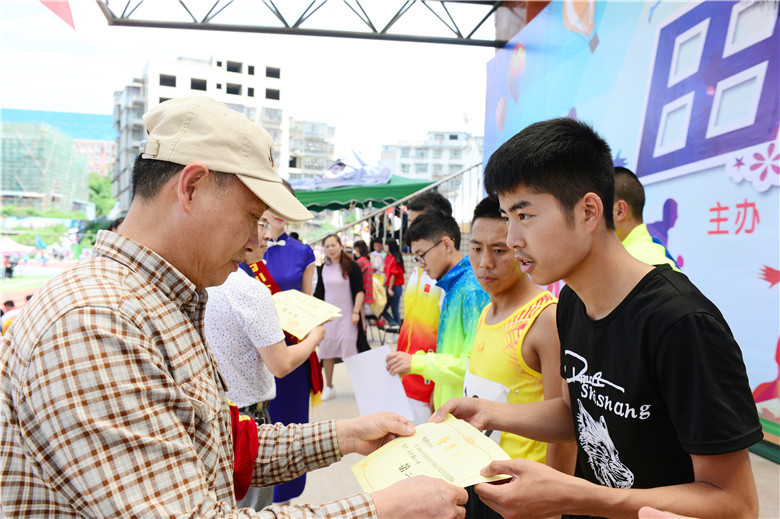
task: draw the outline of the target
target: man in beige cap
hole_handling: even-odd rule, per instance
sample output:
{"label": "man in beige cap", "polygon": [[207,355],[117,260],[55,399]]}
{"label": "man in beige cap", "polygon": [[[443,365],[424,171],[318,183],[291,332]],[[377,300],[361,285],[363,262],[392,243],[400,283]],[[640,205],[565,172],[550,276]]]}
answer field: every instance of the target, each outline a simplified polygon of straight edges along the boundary
{"label": "man in beige cap", "polygon": [[[133,170],[134,199],[119,233],[99,231],[93,257],[49,282],[24,309],[0,345],[0,515],[7,517],[395,517],[463,517],[466,491],[439,480],[417,477],[372,494],[360,494],[320,506],[274,506],[259,512],[236,508],[233,485],[233,446],[226,387],[202,332],[207,287],[219,285],[258,244],[257,223],[267,208],[289,221],[307,220],[312,215],[285,189],[273,167],[271,137],[259,126],[207,97],[167,100],[144,116],[148,134]],[[348,420],[258,428],[258,449],[252,485],[274,484],[335,461],[348,452],[370,453],[390,437],[413,433],[412,423],[396,415],[385,413]]]}

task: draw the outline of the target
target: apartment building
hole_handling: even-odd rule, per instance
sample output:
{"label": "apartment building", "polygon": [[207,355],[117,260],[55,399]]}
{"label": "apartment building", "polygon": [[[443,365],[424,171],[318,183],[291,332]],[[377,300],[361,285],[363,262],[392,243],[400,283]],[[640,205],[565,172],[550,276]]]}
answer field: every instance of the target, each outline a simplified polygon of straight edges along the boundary
{"label": "apartment building", "polygon": [[112,195],[118,200],[122,210],[128,210],[132,197],[131,176],[133,163],[138,155],[139,146],[146,134],[142,114],[168,99],[197,95],[205,95],[220,101],[264,127],[272,136],[275,142],[274,161],[283,177],[287,177],[290,159],[288,119],[285,115],[284,92],[282,68],[254,60],[230,59],[218,56],[205,60],[181,58],[174,61],[164,60],[149,60],[142,75],[135,78],[121,90],[114,92],[114,125],[117,132],[116,154],[117,158],[112,179]]}
{"label": "apartment building", "polygon": [[475,137],[464,131],[429,131],[425,140],[404,140],[391,145],[383,145],[380,160],[380,167],[388,167],[395,174],[399,174],[405,177],[423,180],[436,180],[461,171],[480,161],[482,150],[482,137]]}
{"label": "apartment building", "polygon": [[335,127],[331,126],[324,122],[312,121],[302,116],[290,116],[289,121],[289,143],[290,155],[288,172],[290,179],[300,179],[322,174],[334,161],[335,146],[334,142],[335,134]]}

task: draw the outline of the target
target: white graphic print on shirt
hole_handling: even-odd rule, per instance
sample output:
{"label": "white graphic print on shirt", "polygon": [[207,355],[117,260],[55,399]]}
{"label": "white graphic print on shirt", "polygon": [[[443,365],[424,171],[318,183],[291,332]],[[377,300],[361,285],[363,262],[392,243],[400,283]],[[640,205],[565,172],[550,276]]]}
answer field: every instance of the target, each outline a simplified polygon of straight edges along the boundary
{"label": "white graphic print on shirt", "polygon": [[579,412],[578,417],[578,428],[580,445],[588,456],[589,464],[595,475],[602,485],[614,488],[630,488],[634,483],[634,474],[620,461],[619,454],[611,438],[603,414],[597,423],[578,399]]}

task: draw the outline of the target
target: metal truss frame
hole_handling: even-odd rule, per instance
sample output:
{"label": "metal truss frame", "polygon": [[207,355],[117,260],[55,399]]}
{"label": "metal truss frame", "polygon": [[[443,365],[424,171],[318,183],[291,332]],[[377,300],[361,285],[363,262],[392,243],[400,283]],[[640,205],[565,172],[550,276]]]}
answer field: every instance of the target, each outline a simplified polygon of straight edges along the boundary
{"label": "metal truss frame", "polygon": [[[109,5],[110,0],[96,0],[109,25],[155,28],[206,30],[219,31],[299,35],[449,44],[502,48],[507,42],[502,40],[476,39],[474,35],[506,2],[499,1],[429,0],[402,0],[396,13],[382,27],[372,19],[364,7],[365,2],[385,2],[389,0],[341,0],[358,19],[367,27],[366,31],[347,31],[336,28],[315,29],[302,27],[330,0],[312,0],[295,19],[285,16],[273,0],[259,0],[280,25],[254,24],[248,19],[246,24],[220,23],[219,16],[227,13],[234,0],[208,0],[213,3],[204,16],[196,17],[193,13],[192,0],[178,0],[179,5],[190,21],[177,21],[169,19],[134,19],[134,14],[145,0],[120,0],[112,2],[120,8],[115,12]],[[388,32],[403,17],[412,17],[409,11],[416,4],[420,4],[427,8],[452,36],[446,37],[417,34],[401,34]],[[484,16],[467,30],[459,26],[448,7],[455,4],[467,4],[471,6],[484,7]],[[426,12],[418,9],[415,13]],[[149,0],[156,3],[161,0]]]}

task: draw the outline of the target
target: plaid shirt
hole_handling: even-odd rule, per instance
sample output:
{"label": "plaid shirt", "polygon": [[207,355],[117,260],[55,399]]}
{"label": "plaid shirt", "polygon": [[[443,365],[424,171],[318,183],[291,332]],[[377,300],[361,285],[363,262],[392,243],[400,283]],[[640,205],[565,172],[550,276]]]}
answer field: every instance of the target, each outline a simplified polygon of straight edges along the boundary
{"label": "plaid shirt", "polygon": [[[261,512],[236,509],[232,479],[233,453],[228,403],[221,373],[202,336],[206,294],[155,253],[114,233],[100,232],[94,250],[96,255],[49,282],[24,309],[0,345],[0,515],[7,517],[331,517],[375,517],[375,509],[369,496],[362,494],[321,506],[270,507]],[[259,428],[259,448],[253,484],[271,485],[340,459],[333,421],[312,424],[284,426],[278,424]]]}

